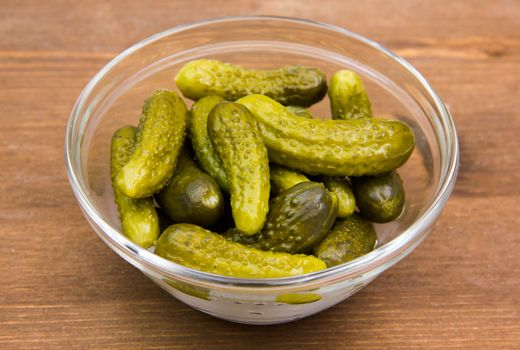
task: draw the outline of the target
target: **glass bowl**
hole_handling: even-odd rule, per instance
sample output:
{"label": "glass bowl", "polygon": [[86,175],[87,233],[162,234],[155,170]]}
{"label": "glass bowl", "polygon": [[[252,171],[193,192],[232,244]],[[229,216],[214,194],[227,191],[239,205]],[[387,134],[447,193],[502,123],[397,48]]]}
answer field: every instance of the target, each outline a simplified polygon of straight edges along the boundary
{"label": "glass bowl", "polygon": [[[72,111],[66,134],[66,161],[70,183],[84,214],[101,239],[114,251],[178,299],[199,310],[226,320],[251,324],[275,324],[300,319],[330,307],[356,293],[384,271],[408,255],[428,234],[443,208],[454,186],[458,165],[458,143],[454,124],[442,100],[423,77],[408,63],[380,45],[361,36],[334,26],[298,19],[274,17],[230,17],[183,25],[152,36],[136,44],[119,55],[98,72],[83,90]],[[323,70],[330,78],[335,71],[344,68],[355,70],[364,80],[376,116],[405,120],[416,133],[416,148],[410,159],[399,171],[405,186],[407,202],[404,212],[396,222],[377,226],[378,246],[374,251],[351,262],[315,273],[294,277],[274,279],[248,279],[219,276],[190,269],[166,260],[133,243],[122,234],[110,184],[109,163],[110,139],[115,130],[124,125],[137,124],[143,101],[152,91],[163,88],[177,90],[173,78],[184,63],[199,58],[211,58],[255,68],[269,68],[298,64],[317,67]],[[311,108],[314,114],[326,117],[330,115],[328,100],[324,100]]]}

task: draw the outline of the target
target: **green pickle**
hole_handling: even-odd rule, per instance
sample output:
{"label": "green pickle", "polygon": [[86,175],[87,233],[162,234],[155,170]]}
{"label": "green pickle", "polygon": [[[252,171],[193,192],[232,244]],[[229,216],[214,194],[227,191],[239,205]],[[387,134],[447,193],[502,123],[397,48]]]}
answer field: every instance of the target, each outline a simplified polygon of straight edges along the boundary
{"label": "green pickle", "polygon": [[359,214],[356,213],[344,219],[338,220],[332,229],[318,246],[314,249],[314,255],[324,261],[328,267],[335,266],[350,261],[368,253],[374,249],[377,241],[377,235],[372,223],[363,218]]}
{"label": "green pickle", "polygon": [[229,186],[227,177],[221,161],[217,154],[209,137],[208,133],[207,122],[210,111],[220,102],[225,100],[217,96],[207,96],[197,101],[192,107],[190,115],[189,132],[193,148],[197,158],[202,168],[219,183],[220,187],[228,192]]}
{"label": "green pickle", "polygon": [[372,221],[379,223],[384,223],[392,221],[399,217],[403,210],[405,202],[405,194],[402,180],[397,172],[393,171],[381,175],[352,178],[354,192],[358,208],[363,216]]}
{"label": "green pickle", "polygon": [[224,200],[220,188],[214,179],[199,169],[192,157],[188,149],[184,147],[179,156],[176,169],[172,177],[169,182],[155,197],[160,206],[175,222],[190,223],[199,225],[205,227],[209,227],[214,224],[221,218],[224,208]]}
{"label": "green pickle", "polygon": [[287,294],[281,294],[276,296],[275,302],[280,303],[295,305],[306,304],[316,302],[322,299],[320,295],[313,293],[289,293]]}
{"label": "green pickle", "polygon": [[111,145],[111,158],[110,163],[112,184],[114,192],[114,196],[122,226],[123,233],[134,242],[145,248],[149,248],[160,234],[159,219],[154,206],[152,197],[137,199],[130,198],[120,191],[115,183],[116,176],[124,165],[130,159],[136,139],[136,128],[132,126],[126,126],[117,130],[112,138]]}
{"label": "green pickle", "polygon": [[302,182],[281,193],[271,201],[270,208],[265,225],[261,232],[254,236],[244,237],[239,230],[229,230],[224,235],[227,239],[249,246],[268,251],[295,253],[305,253],[311,251],[313,247],[323,239],[336,220],[337,205],[334,199],[321,183],[311,182]]}
{"label": "green pickle", "polygon": [[285,105],[309,106],[319,101],[325,96],[327,89],[326,75],[318,69],[300,66],[294,66],[271,70],[260,70],[248,69],[214,60],[200,59],[185,64],[178,73],[174,80],[184,96],[193,100],[197,100],[209,95],[215,95],[231,101],[252,94],[264,94]]}
{"label": "green pickle", "polygon": [[182,99],[173,92],[165,90],[155,91],[145,102],[139,125],[134,149],[132,155],[116,176],[116,184],[119,190],[131,198],[140,198],[149,197],[160,190],[171,177],[175,168],[177,158],[184,141],[187,122],[187,108]]}
{"label": "green pickle", "polygon": [[191,224],[176,224],[171,226],[161,235],[156,244],[156,254],[164,258],[187,267],[210,273],[228,276],[246,278],[275,278],[299,275],[322,270],[326,267],[325,263],[316,257],[304,255],[293,255],[285,253],[267,252],[229,241],[220,235]]}
{"label": "green pickle", "polygon": [[[404,206],[404,191],[400,177],[397,173],[391,172],[374,176],[365,176],[360,179],[352,178],[352,182],[356,184],[356,197],[359,201],[358,206],[363,215],[375,222],[382,223],[392,221],[398,217],[402,211]],[[347,70],[340,70],[334,74],[330,84],[329,93],[333,118],[338,119],[346,119],[369,118],[373,117],[371,105],[360,77],[354,72]]]}
{"label": "green pickle", "polygon": [[370,101],[368,97],[363,83],[360,77],[355,72],[345,69],[337,72],[332,77],[328,91],[329,98],[331,106],[332,114],[333,119],[342,119],[346,120],[350,119],[371,118],[373,115]]}
{"label": "green pickle", "polygon": [[301,106],[297,106],[291,105],[286,107],[289,112],[297,116],[301,117],[310,118],[314,118],[314,117],[310,111],[306,108]]}
{"label": "green pickle", "polygon": [[[323,176],[321,180],[327,189],[336,195],[336,198],[338,202],[338,217],[343,218],[350,215],[354,212],[356,207],[355,198],[348,180],[343,176]],[[314,117],[309,110],[303,107],[295,106],[288,106],[287,110],[293,114],[301,117],[310,118],[314,118]],[[271,170],[271,179],[272,187],[274,182],[273,180],[273,170]],[[299,173],[291,169],[287,169],[288,172],[292,172],[299,175]],[[290,173],[286,174],[290,179]]]}
{"label": "green pickle", "polygon": [[208,120],[208,130],[211,140],[224,167],[229,182],[232,213],[236,227],[248,235],[256,234],[263,227],[268,209],[268,205],[270,189],[269,170],[269,162],[266,149],[264,145],[256,122],[247,109],[242,105],[230,102],[221,102],[211,110]]}
{"label": "green pickle", "polygon": [[249,95],[236,101],[248,109],[258,122],[264,142],[269,152],[269,157],[272,162],[311,174],[350,176],[375,175],[395,169],[402,165],[410,156],[415,146],[415,139],[413,131],[404,123],[400,121],[369,118],[350,120],[331,120],[309,119],[296,116],[289,112],[285,107],[265,95]]}
{"label": "green pickle", "polygon": [[165,283],[174,288],[180,292],[191,296],[197,298],[205,300],[210,302],[210,290],[202,287],[193,285],[178,281],[163,279]]}
{"label": "green pickle", "polygon": [[271,188],[272,192],[276,195],[290,188],[299,183],[303,182],[310,181],[306,176],[298,172],[298,171],[274,164],[270,164],[270,176]]}
{"label": "green pickle", "polygon": [[338,212],[337,217],[344,218],[353,214],[356,208],[356,203],[354,195],[351,187],[348,181],[345,177],[333,176],[324,176],[322,180],[326,188],[337,196],[338,204]]}

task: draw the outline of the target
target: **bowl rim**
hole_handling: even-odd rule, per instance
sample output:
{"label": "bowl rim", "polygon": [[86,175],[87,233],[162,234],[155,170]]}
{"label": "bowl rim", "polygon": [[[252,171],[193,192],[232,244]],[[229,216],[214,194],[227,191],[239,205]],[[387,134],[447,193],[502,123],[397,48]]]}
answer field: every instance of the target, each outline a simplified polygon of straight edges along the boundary
{"label": "bowl rim", "polygon": [[[65,145],[65,160],[70,184],[82,210],[89,220],[93,220],[103,233],[95,230],[102,240],[121,256],[141,270],[145,267],[161,276],[205,286],[236,290],[236,288],[269,290],[276,289],[287,290],[291,288],[312,288],[366,275],[375,276],[400,260],[415,248],[428,235],[428,230],[440,214],[454,187],[458,170],[459,146],[454,122],[440,96],[420,73],[408,62],[384,46],[361,35],[337,26],[311,20],[279,16],[227,16],[182,24],[143,39],[125,50],[110,61],[89,81],[79,96],[71,112],[66,130]],[[328,30],[354,39],[377,50],[397,63],[413,75],[426,91],[434,103],[445,133],[446,151],[449,157],[449,162],[445,168],[441,167],[441,180],[437,187],[437,191],[429,207],[405,230],[392,240],[369,253],[350,262],[313,273],[290,277],[262,279],[253,279],[224,276],[204,272],[183,266],[160,257],[132,242],[118,230],[103,219],[79,181],[81,170],[76,168],[73,153],[74,130],[77,123],[81,121],[81,117],[78,113],[95,86],[113,67],[128,56],[145,46],[164,37],[186,30],[207,25],[241,21],[259,21],[285,21]]]}

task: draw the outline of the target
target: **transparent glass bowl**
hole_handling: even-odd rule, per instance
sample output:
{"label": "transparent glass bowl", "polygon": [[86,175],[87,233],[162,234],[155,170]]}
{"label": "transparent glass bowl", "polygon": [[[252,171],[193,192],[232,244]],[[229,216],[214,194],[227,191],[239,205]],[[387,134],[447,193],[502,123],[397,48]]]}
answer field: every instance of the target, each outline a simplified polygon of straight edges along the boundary
{"label": "transparent glass bowl", "polygon": [[[66,160],[70,182],[81,208],[94,230],[109,247],[178,299],[199,310],[226,320],[252,324],[272,324],[296,320],[323,310],[347,298],[361,289],[381,273],[405,257],[426,237],[445,204],[454,186],[458,165],[458,142],[453,122],[441,99],[428,83],[410,64],[378,44],[346,30],[328,25],[296,19],[273,17],[238,17],[212,20],[177,27],[139,42],[112,60],[89,82],[79,97],[70,117],[66,138]],[[405,183],[407,204],[403,215],[395,222],[377,226],[379,241],[376,250],[351,262],[312,274],[280,279],[244,279],[219,276],[187,268],[163,259],[129,241],[121,232],[110,183],[109,164],[109,149],[111,136],[116,129],[124,125],[137,124],[143,101],[154,90],[164,88],[176,90],[173,78],[184,62],[199,58],[211,58],[255,68],[268,68],[298,64],[317,67],[326,72],[329,78],[339,69],[348,68],[357,71],[364,79],[376,116],[404,120],[412,127],[416,135],[417,146],[409,161],[399,171]],[[328,100],[326,99],[311,108],[315,115],[330,116]]]}

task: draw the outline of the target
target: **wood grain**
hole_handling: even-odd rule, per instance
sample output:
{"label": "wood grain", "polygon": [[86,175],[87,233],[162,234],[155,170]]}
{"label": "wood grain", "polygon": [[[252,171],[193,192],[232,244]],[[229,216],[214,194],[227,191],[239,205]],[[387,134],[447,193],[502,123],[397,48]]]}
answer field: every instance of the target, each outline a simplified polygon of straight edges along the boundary
{"label": "wood grain", "polygon": [[[301,1],[292,0],[236,1],[156,1],[152,3],[125,1],[3,1],[0,7],[0,217],[0,349],[70,349],[74,348],[113,349],[383,349],[520,349],[520,223],[518,205],[520,198],[520,2],[516,1]],[[65,125],[74,101],[88,80],[116,54],[138,40],[181,23],[220,15],[270,14],[303,17],[339,25],[372,38],[403,55],[423,73],[449,105],[457,125],[461,146],[461,171],[455,191],[430,237],[412,254],[352,298],[327,311],[295,323],[265,327],[254,327],[223,322],[194,310],[173,299],[105,246],[93,233],[76,204],[67,181],[63,158]]]}

